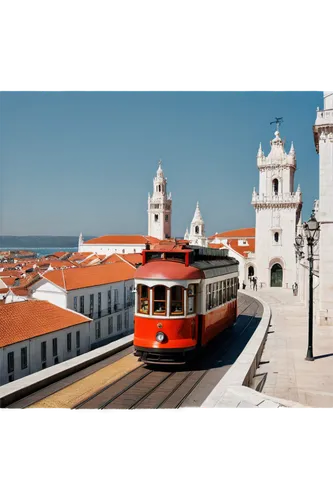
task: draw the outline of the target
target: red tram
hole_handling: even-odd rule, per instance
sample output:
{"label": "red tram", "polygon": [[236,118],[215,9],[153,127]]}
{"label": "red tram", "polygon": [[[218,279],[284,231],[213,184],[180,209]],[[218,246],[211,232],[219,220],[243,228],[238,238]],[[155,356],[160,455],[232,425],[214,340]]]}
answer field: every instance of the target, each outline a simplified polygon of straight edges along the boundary
{"label": "red tram", "polygon": [[206,345],[216,336],[235,323],[237,314],[238,261],[228,256],[228,251],[184,245],[168,242],[143,251],[143,265],[136,270],[135,285],[136,293],[134,339],[135,355],[147,363],[184,363],[194,355],[201,347]]}

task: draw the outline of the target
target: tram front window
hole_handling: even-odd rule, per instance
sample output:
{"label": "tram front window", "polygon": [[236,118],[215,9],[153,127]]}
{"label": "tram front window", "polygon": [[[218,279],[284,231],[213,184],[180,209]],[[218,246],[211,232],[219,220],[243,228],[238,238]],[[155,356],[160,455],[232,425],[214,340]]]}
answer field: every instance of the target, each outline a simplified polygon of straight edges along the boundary
{"label": "tram front window", "polygon": [[142,314],[149,314],[149,288],[145,285],[139,285],[138,288],[139,299],[138,304],[139,311],[138,312]]}
{"label": "tram front window", "polygon": [[183,315],[184,313],[183,300],[183,287],[177,286],[175,286],[171,288],[171,315]]}
{"label": "tram front window", "polygon": [[157,315],[165,315],[166,313],[166,288],[163,286],[158,285],[154,287],[153,292],[153,313]]}

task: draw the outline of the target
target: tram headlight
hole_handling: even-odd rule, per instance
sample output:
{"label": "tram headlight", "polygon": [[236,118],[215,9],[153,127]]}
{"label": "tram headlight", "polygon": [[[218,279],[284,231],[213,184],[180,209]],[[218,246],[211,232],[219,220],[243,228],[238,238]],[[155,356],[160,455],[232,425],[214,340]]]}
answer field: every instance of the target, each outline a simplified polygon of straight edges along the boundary
{"label": "tram headlight", "polygon": [[166,339],[166,335],[162,332],[158,332],[156,335],[156,340],[160,343],[164,342]]}

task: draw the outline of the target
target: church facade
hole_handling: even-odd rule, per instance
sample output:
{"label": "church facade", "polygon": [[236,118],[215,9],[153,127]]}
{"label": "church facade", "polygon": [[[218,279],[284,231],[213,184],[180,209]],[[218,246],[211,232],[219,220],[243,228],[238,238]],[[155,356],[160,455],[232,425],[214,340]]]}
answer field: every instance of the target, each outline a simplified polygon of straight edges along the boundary
{"label": "church facade", "polygon": [[251,202],[255,211],[256,219],[255,228],[248,228],[217,234],[210,238],[210,244],[220,244],[229,249],[229,254],[240,261],[240,281],[247,285],[250,281],[250,277],[255,276],[259,287],[276,287],[291,288],[296,279],[296,262],[294,244],[298,226],[301,219],[302,197],[300,186],[294,192],[294,179],[296,168],[296,153],[292,142],[289,153],[285,152],[285,145],[277,128],[274,139],[270,141],[271,150],[266,157],[260,143],[257,155],[257,165],[259,173],[259,186],[258,193],[254,187]]}
{"label": "church facade", "polygon": [[266,158],[260,144],[257,156],[257,165],[259,172],[259,191],[253,190],[252,199],[252,204],[256,214],[256,239],[257,243],[255,252],[256,270],[257,280],[265,286],[291,288],[296,279],[296,262],[294,244],[298,226],[301,217],[302,197],[300,186],[294,192],[294,179],[296,168],[296,153],[292,142],[289,153],[286,153],[279,131],[277,130],[274,138],[271,142],[271,150]]}

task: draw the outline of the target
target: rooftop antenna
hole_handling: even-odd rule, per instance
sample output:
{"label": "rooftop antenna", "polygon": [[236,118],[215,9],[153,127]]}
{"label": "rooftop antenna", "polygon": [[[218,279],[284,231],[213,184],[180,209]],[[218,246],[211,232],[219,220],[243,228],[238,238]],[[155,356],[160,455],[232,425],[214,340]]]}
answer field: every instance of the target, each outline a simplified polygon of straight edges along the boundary
{"label": "rooftop antenna", "polygon": [[278,132],[279,130],[279,126],[283,121],[283,117],[275,117],[275,120],[269,123],[272,124],[276,123],[277,129]]}

